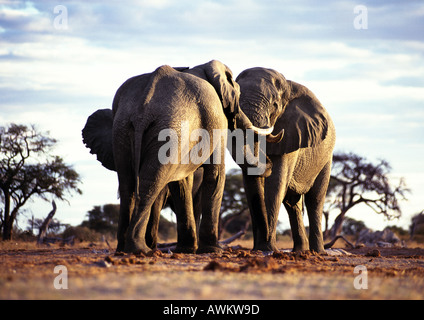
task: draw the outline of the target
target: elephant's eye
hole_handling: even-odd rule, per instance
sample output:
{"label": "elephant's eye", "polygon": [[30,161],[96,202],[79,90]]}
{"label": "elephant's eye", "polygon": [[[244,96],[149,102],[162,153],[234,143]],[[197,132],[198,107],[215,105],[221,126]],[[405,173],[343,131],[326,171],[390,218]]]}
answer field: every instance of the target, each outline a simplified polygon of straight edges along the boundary
{"label": "elephant's eye", "polygon": [[277,109],[279,108],[279,104],[276,102],[274,102],[273,105],[274,108]]}

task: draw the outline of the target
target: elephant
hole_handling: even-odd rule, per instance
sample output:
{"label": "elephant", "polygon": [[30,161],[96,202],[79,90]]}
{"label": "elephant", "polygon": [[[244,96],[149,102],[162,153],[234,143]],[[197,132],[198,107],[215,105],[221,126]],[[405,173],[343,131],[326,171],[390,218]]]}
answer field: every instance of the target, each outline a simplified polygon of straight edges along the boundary
{"label": "elephant", "polygon": [[[287,79],[280,73],[272,69],[259,67],[243,70],[236,79],[241,91],[240,108],[255,127],[273,127],[275,132],[284,131],[284,138],[276,143],[266,143],[256,147],[262,150],[265,148],[268,171],[261,175],[248,174],[245,166],[241,165],[245,190],[251,215],[254,234],[254,250],[271,251],[278,251],[276,244],[276,230],[279,212],[282,202],[288,212],[293,238],[293,251],[313,250],[320,253],[324,251],[321,223],[323,207],[330,176],[333,149],[335,144],[335,127],[329,115],[317,98],[307,87]],[[309,240],[302,219],[304,204],[307,209],[309,221]]]}
{"label": "elephant", "polygon": [[[109,169],[116,169],[118,177],[120,200],[120,213],[117,237],[118,241],[117,250],[132,253],[148,253],[154,243],[156,222],[154,218],[158,210],[152,207],[161,205],[167,185],[177,204],[178,251],[183,252],[218,252],[222,250],[218,242],[218,219],[225,179],[225,155],[227,128],[253,129],[258,135],[266,135],[272,142],[271,128],[262,129],[254,127],[247,117],[239,108],[239,86],[233,79],[231,69],[215,59],[207,63],[191,68],[175,68],[165,65],[158,68],[153,72],[133,77],[124,82],[116,92],[112,106],[112,136],[108,135],[105,144],[97,141],[90,144],[100,150],[97,154],[98,159]],[[193,174],[200,166],[203,170],[201,200],[202,218],[198,232],[198,240],[193,210]],[[89,138],[85,139],[86,146],[90,145]],[[106,130],[104,126],[100,125],[99,131]],[[213,134],[216,130],[221,133],[217,136]]]}
{"label": "elephant", "polygon": [[[117,171],[114,161],[112,141],[112,134],[113,118],[112,109],[99,109],[89,116],[85,125],[82,131],[83,143],[90,149],[90,153],[97,155],[97,160],[106,168],[115,172]],[[175,213],[180,209],[178,201],[174,201],[170,195],[170,189],[174,190],[168,186],[162,190],[152,206],[146,233],[146,244],[152,249],[156,249],[157,245],[157,235],[160,217],[160,211],[168,204]],[[199,167],[193,174],[193,187],[192,192],[194,216],[197,230],[199,227],[201,212],[201,185],[203,178],[203,168]],[[180,248],[176,248],[174,252],[181,252]],[[174,194],[174,198],[179,196]]]}

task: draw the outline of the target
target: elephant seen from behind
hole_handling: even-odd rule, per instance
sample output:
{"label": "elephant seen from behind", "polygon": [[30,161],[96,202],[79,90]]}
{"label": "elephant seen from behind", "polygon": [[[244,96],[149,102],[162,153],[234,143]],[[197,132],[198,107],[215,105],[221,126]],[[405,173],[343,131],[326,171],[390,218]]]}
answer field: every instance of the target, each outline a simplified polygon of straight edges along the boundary
{"label": "elephant seen from behind", "polygon": [[[115,172],[117,171],[114,160],[112,140],[113,114],[111,109],[99,109],[88,117],[87,121],[82,131],[83,141],[86,147],[90,149],[90,153],[97,155],[97,160],[106,168]],[[158,230],[161,210],[171,201],[170,206],[174,212],[179,212],[185,208],[180,208],[179,194],[174,195],[175,201],[169,198],[171,191],[177,192],[171,183],[163,189],[156,199],[151,208],[149,220],[146,232],[146,243],[149,248],[156,249],[158,241]],[[197,229],[200,223],[201,207],[201,185],[203,177],[203,168],[199,168],[193,175],[193,187],[192,191],[193,205],[193,210]],[[187,249],[183,247],[178,247],[173,251],[178,252],[183,252]]]}

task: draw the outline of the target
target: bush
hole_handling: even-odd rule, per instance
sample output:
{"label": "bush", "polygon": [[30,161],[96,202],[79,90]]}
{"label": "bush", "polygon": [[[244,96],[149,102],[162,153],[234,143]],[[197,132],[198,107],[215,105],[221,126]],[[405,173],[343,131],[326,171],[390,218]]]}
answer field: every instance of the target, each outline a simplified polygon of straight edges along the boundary
{"label": "bush", "polygon": [[421,224],[417,226],[414,233],[412,237],[412,240],[420,243],[424,243],[424,224]]}
{"label": "bush", "polygon": [[389,229],[396,234],[399,238],[403,239],[407,239],[409,238],[409,234],[408,230],[406,230],[398,226],[388,226],[387,228]]}
{"label": "bush", "polygon": [[37,236],[35,236],[32,232],[28,231],[17,230],[15,231],[14,232],[14,240],[19,241],[28,242],[32,242],[37,240]]}
{"label": "bush", "polygon": [[91,242],[100,241],[101,237],[101,234],[84,226],[71,226],[66,229],[63,233],[63,237],[64,239],[69,237],[74,236],[76,240],[79,240],[80,242],[85,241]]}

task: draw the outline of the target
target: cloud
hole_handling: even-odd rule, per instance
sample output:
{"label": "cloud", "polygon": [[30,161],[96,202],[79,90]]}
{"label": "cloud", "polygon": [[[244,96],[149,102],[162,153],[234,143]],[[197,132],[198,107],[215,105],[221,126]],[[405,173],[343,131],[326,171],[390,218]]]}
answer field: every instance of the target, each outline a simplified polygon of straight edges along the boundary
{"label": "cloud", "polygon": [[412,87],[423,88],[424,86],[424,79],[421,74],[421,76],[402,76],[392,79],[386,81],[382,81],[382,84],[386,86],[395,86]]}
{"label": "cloud", "polygon": [[0,33],[3,39],[8,41],[17,43],[29,41],[33,42],[37,40],[36,35],[50,30],[52,26],[51,24],[51,20],[48,14],[37,9],[32,2],[13,1],[5,4],[0,4],[0,19],[1,31]]}

